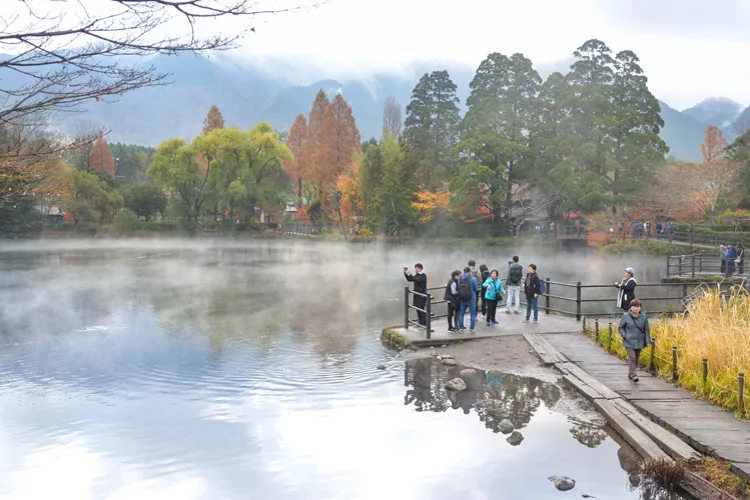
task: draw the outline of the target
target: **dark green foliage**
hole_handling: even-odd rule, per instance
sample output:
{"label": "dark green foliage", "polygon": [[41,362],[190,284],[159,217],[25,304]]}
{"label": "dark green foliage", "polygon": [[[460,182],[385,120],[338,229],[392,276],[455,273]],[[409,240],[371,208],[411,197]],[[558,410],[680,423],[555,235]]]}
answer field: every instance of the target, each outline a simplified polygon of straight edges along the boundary
{"label": "dark green foliage", "polygon": [[736,184],[736,194],[739,199],[739,204],[741,208],[750,209],[750,130],[749,130],[739,137],[728,147],[727,152],[728,157],[737,164],[737,172],[738,178]]}
{"label": "dark green foliage", "polygon": [[150,162],[150,158],[154,151],[154,148],[131,144],[124,144],[119,143],[110,144],[110,148],[115,159],[116,177],[120,184],[127,186],[132,186],[146,183],[149,179],[147,172]]}
{"label": "dark green foliage", "polygon": [[159,187],[148,185],[140,185],[126,190],[123,195],[124,202],[124,206],[139,217],[143,217],[148,221],[157,214],[164,214],[166,209],[167,201],[166,195]]}
{"label": "dark green foliage", "polygon": [[0,214],[0,237],[9,238],[19,238],[31,236],[41,230],[43,226],[43,216],[34,205],[30,197],[22,197],[16,201],[14,205],[4,206]]}

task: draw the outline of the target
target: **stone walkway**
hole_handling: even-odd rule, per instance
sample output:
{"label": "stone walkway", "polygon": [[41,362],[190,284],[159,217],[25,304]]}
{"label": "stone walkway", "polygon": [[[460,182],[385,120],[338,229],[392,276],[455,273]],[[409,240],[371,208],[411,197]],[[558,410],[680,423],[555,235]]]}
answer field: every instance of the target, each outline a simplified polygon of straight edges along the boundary
{"label": "stone walkway", "polygon": [[540,336],[552,346],[568,361],[578,367],[604,386],[628,401],[646,416],[671,431],[697,450],[708,455],[718,457],[733,463],[733,471],[750,481],[750,423],[736,419],[733,415],[709,403],[698,400],[688,393],[660,378],[652,376],[646,372],[640,372],[640,382],[636,384],[627,378],[627,363],[607,353],[587,335],[582,333],[577,333],[545,333]]}

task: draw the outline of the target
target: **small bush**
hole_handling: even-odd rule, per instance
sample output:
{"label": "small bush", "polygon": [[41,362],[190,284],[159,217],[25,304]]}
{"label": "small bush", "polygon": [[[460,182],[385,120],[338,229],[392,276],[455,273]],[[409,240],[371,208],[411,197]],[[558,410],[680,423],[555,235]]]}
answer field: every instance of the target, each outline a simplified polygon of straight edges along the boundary
{"label": "small bush", "polygon": [[639,473],[645,478],[660,487],[672,492],[679,484],[685,475],[685,469],[683,465],[670,459],[664,459],[650,458],[642,461],[639,465]]}
{"label": "small bush", "polygon": [[138,218],[136,214],[130,210],[124,207],[117,215],[114,220],[114,224],[117,229],[121,231],[131,231],[137,228],[138,224]]}

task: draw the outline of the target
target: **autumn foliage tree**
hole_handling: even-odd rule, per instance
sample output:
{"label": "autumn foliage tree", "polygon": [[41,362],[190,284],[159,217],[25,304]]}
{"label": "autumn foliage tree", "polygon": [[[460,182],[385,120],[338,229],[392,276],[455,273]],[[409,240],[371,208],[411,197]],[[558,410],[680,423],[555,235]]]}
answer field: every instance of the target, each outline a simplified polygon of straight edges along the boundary
{"label": "autumn foliage tree", "polygon": [[697,196],[698,200],[713,223],[715,216],[730,206],[729,200],[735,177],[733,165],[726,155],[727,149],[727,142],[720,130],[714,126],[707,126],[704,142],[701,146],[703,160],[697,173],[697,181],[698,185]]}
{"label": "autumn foliage tree", "polygon": [[307,121],[304,115],[300,114],[296,118],[291,128],[287,137],[286,144],[291,153],[292,157],[286,160],[285,167],[297,184],[297,197],[302,199],[302,192],[303,180],[307,179],[309,175],[309,163],[304,153],[305,146],[308,135],[308,128]]}
{"label": "autumn foliage tree", "polygon": [[212,130],[225,128],[225,124],[224,119],[222,114],[216,105],[212,105],[203,123],[202,135],[205,135],[212,131]]}
{"label": "autumn foliage tree", "polygon": [[113,155],[105,139],[101,135],[94,143],[89,155],[89,167],[92,172],[106,172],[113,177],[115,176],[115,163]]}

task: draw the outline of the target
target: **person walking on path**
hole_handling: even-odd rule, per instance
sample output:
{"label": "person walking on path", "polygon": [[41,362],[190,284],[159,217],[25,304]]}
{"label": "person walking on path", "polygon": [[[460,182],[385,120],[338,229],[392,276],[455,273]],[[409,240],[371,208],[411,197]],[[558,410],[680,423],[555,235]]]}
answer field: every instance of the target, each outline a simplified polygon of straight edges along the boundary
{"label": "person walking on path", "polygon": [[475,278],[477,285],[476,300],[476,304],[478,308],[480,304],[481,294],[481,285],[484,281],[480,270],[476,268],[476,263],[474,260],[470,260],[468,263],[470,270],[470,274]]}
{"label": "person walking on path", "polygon": [[448,331],[453,332],[458,331],[459,320],[458,319],[459,306],[458,293],[458,280],[462,272],[456,270],[451,273],[450,279],[446,285],[444,296],[444,299],[447,303],[447,311]]}
{"label": "person walking on path", "polygon": [[520,306],[520,293],[523,277],[523,268],[519,263],[519,256],[513,256],[511,263],[509,267],[508,274],[506,281],[507,289],[506,314],[510,314],[513,301],[515,301],[515,314],[519,314]]}
{"label": "person walking on path", "polygon": [[720,245],[721,263],[720,271],[721,275],[726,275],[727,265],[726,255],[728,247],[727,243],[724,243]]}
{"label": "person walking on path", "polygon": [[[404,268],[404,275],[407,281],[414,283],[413,290],[415,293],[413,297],[413,305],[423,311],[417,311],[419,325],[426,326],[426,313],[424,311],[426,303],[427,285],[427,277],[423,270],[422,264],[418,263],[414,267],[414,274],[412,275],[408,268]],[[416,295],[418,294],[422,294],[426,296]]]}
{"label": "person walking on path", "polygon": [[623,345],[628,353],[628,378],[635,382],[639,381],[637,370],[640,355],[642,350],[652,342],[650,335],[649,325],[647,317],[645,313],[641,311],[642,304],[640,300],[636,299],[631,301],[629,310],[624,313],[619,324],[619,332],[623,340]]}
{"label": "person walking on path", "polygon": [[540,292],[541,284],[536,272],[537,266],[533,263],[529,265],[524,285],[524,289],[527,301],[527,307],[525,323],[529,323],[532,311],[533,309],[534,316],[532,321],[534,324],[538,323],[538,296]]}
{"label": "person walking on path", "polygon": [[744,244],[740,241],[737,246],[737,253],[736,262],[738,266],[739,275],[744,275]]}
{"label": "person walking on path", "polygon": [[627,311],[630,309],[630,302],[637,297],[635,297],[635,289],[637,284],[634,275],[634,269],[631,267],[627,267],[624,272],[624,279],[620,282],[615,282],[614,286],[618,288],[619,290],[617,301],[617,307]]}
{"label": "person walking on path", "polygon": [[498,302],[502,297],[504,290],[502,283],[498,276],[499,276],[498,270],[492,270],[489,276],[482,286],[483,286],[485,296],[487,304],[487,309],[486,322],[487,326],[499,323],[496,320],[496,313]]}
{"label": "person walking on path", "polygon": [[[489,278],[490,272],[486,264],[479,265],[480,279],[476,281],[480,286]],[[481,305],[481,312],[483,317],[485,317],[487,312],[487,306],[485,303],[485,295],[486,289],[481,289],[480,291],[482,300]]]}
{"label": "person walking on path", "polygon": [[470,314],[470,334],[475,333],[477,310],[477,300],[479,289],[476,279],[471,273],[470,267],[465,267],[464,272],[461,276],[458,283],[457,288],[459,303],[459,314],[458,318],[459,324],[459,332],[466,329],[464,319],[467,308]]}

